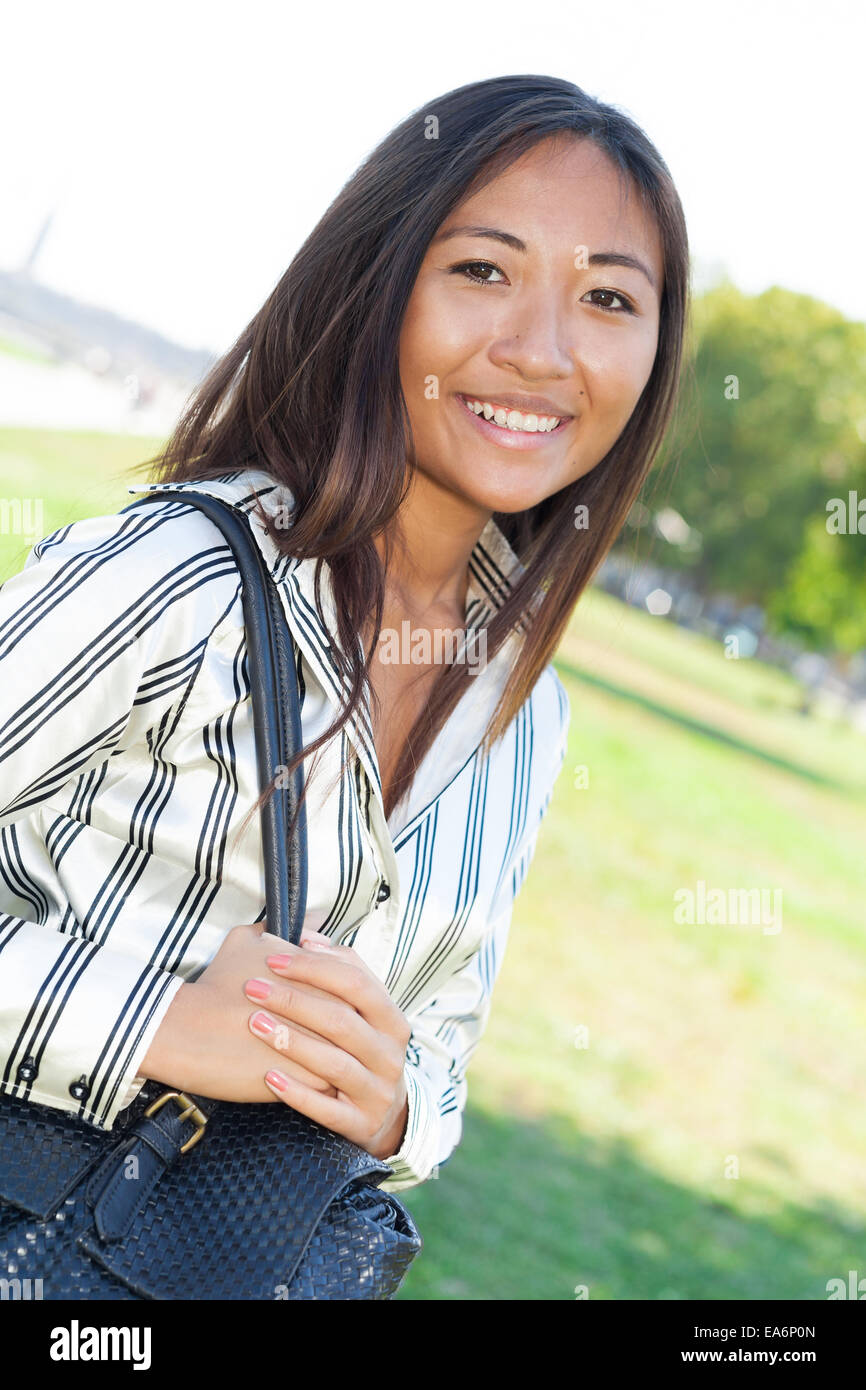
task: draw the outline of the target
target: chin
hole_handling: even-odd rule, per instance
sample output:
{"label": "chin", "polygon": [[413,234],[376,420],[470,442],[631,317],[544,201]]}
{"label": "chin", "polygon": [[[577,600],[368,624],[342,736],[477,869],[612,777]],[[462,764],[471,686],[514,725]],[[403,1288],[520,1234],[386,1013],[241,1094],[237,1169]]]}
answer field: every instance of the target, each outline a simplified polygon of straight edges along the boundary
{"label": "chin", "polygon": [[475,486],[470,490],[466,490],[465,483],[459,490],[461,495],[478,507],[492,513],[514,514],[529,510],[568,484],[569,480],[557,481],[540,488],[538,478],[532,480],[532,485],[515,480],[509,484],[503,484],[501,479],[486,486]]}

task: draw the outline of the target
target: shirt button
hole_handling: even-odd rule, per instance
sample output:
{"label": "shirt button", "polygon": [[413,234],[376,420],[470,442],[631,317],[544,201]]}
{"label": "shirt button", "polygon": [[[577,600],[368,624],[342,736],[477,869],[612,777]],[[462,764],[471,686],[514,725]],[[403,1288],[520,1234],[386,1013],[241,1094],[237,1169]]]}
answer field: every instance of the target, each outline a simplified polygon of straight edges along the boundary
{"label": "shirt button", "polygon": [[34,1057],[30,1056],[22,1061],[17,1070],[16,1076],[16,1080],[20,1082],[28,1082],[34,1080],[38,1074],[38,1069]]}
{"label": "shirt button", "polygon": [[386,901],[390,896],[390,886],[384,879],[380,884],[376,900],[378,902]]}
{"label": "shirt button", "polygon": [[77,1100],[84,1100],[90,1095],[90,1088],[86,1081],[86,1077],[83,1074],[78,1080],[70,1084],[69,1088],[69,1093]]}

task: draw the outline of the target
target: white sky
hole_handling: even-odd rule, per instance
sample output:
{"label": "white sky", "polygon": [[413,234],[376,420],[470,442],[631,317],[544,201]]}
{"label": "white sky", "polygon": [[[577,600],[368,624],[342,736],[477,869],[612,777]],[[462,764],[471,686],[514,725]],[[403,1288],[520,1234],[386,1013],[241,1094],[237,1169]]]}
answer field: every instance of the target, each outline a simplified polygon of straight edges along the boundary
{"label": "white sky", "polygon": [[563,77],[625,110],[641,124],[670,167],[685,207],[693,255],[699,267],[721,265],[749,293],[776,283],[823,298],[853,318],[866,319],[863,60],[866,49],[866,9],[861,0],[609,0],[509,0],[473,5],[470,0],[369,0],[315,4],[158,0],[139,5],[80,0],[73,4],[32,0],[6,8],[0,118],[3,133],[0,267],[20,266],[47,212],[57,212],[35,269],[38,278],[69,293],[134,317],[186,343],[222,352],[254,314],[315,222],[364,155],[411,110],[466,82],[508,73],[546,73]]}

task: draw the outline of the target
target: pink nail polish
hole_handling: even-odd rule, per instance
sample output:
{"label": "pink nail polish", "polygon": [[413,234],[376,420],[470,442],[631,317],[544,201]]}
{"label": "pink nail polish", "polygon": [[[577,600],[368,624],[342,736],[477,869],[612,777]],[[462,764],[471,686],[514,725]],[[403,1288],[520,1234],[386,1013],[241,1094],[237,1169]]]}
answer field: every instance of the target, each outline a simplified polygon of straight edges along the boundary
{"label": "pink nail polish", "polygon": [[270,984],[266,981],[259,979],[252,979],[246,982],[245,990],[246,994],[253,999],[258,1000],[263,1000],[269,997],[271,990]]}
{"label": "pink nail polish", "polygon": [[272,1070],[266,1073],[265,1081],[282,1093],[287,1089],[287,1079],[280,1071]]}
{"label": "pink nail polish", "polygon": [[292,957],[287,954],[271,955],[266,958],[266,963],[270,969],[278,970],[287,968],[291,965]]}
{"label": "pink nail polish", "polygon": [[250,1021],[250,1025],[253,1030],[259,1034],[268,1035],[274,1032],[276,1026],[273,1020],[265,1013],[260,1011],[253,1015]]}

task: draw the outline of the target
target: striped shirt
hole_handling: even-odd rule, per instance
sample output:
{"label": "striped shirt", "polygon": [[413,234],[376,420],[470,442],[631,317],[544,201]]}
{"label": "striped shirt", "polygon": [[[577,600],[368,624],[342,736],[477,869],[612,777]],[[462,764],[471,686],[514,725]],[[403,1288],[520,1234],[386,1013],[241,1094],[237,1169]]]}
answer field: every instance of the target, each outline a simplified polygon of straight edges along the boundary
{"label": "striped shirt", "polygon": [[[108,1131],[143,1084],[137,1071],[177,989],[203,971],[231,927],[265,918],[264,871],[259,817],[237,832],[259,792],[240,581],[232,552],[207,517],[182,499],[187,487],[224,499],[251,516],[254,534],[273,575],[294,641],[305,744],[322,734],[346,702],[332,654],[337,628],[328,565],[322,566],[321,611],[314,596],[315,561],[283,556],[252,511],[253,500],[291,512],[292,494],[265,472],[245,469],[214,481],[130,487],[133,495],[158,488],[177,494],[157,501],[138,497],[122,512],[67,524],[35,544],[22,571],[0,587],[0,1091],[68,1111]],[[570,705],[553,665],[548,665],[502,739],[484,756],[480,744],[515,654],[516,633],[477,673],[421,763],[409,795],[386,821],[368,702],[305,765],[309,783],[307,925],[356,950],[407,1017],[413,1029],[405,1060],[409,1121],[386,1188],[397,1191],[424,1181],[451,1155],[461,1136],[468,1062],[482,1035],[513,912],[566,749]],[[492,518],[472,551],[464,625],[481,630],[523,567]]]}

